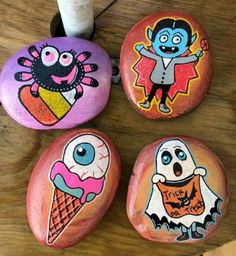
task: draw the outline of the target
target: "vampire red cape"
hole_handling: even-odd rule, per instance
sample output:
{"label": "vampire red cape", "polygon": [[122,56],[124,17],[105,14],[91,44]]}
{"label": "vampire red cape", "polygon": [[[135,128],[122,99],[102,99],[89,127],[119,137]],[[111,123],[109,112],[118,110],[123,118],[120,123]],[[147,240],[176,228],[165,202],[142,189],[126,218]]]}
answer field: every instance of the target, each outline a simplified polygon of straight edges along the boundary
{"label": "vampire red cape", "polygon": [[[189,81],[194,78],[198,77],[195,67],[196,66],[196,62],[190,62],[192,63],[183,64],[179,64],[175,66],[175,82],[171,87],[168,93],[168,97],[172,102],[178,93],[183,93],[187,94],[188,90]],[[140,59],[138,61],[133,68],[137,73],[138,75],[136,82],[136,86],[140,87],[144,87],[145,93],[146,97],[147,96],[149,95],[153,84],[150,79],[151,74],[155,66],[155,60],[153,60],[141,55]],[[161,90],[157,90],[156,95],[155,95],[157,100],[161,99],[162,94]],[[190,51],[186,51],[182,56],[186,56],[190,54],[191,53]],[[154,51],[150,46],[149,50],[150,52],[154,52]]]}

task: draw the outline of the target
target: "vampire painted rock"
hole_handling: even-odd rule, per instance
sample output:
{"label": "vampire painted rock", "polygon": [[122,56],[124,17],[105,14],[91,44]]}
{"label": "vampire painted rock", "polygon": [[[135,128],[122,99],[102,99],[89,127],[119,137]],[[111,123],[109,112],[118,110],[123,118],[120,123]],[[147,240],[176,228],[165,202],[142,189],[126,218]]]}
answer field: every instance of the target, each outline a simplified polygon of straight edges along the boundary
{"label": "vampire painted rock", "polygon": [[113,199],[118,186],[120,175],[120,163],[118,154],[111,141],[103,134],[97,131],[89,129],[83,129],[70,132],[58,138],[47,148],[38,161],[33,171],[29,184],[27,194],[27,213],[28,219],[31,229],[37,240],[43,244],[58,248],[63,248],[71,246],[78,242],[91,232],[101,220],[111,203]]}
{"label": "vampire painted rock", "polygon": [[158,242],[171,243],[194,243],[211,237],[221,222],[226,212],[228,201],[227,183],[223,166],[217,156],[203,144],[195,139],[188,137],[181,137],[167,137],[157,141],[145,147],[138,157],[136,161],[129,185],[127,201],[127,211],[129,219],[139,234],[145,238],[151,240]]}
{"label": "vampire painted rock", "polygon": [[74,127],[83,123],[93,118],[103,110],[107,103],[109,97],[112,69],[110,58],[104,50],[92,42],[76,38],[60,37],[62,38],[53,38],[32,44],[16,53],[4,66],[0,78],[0,99],[5,109],[12,118],[24,126],[35,129],[61,129]]}
{"label": "vampire painted rock", "polygon": [[199,24],[188,15],[177,12],[163,12],[147,17],[134,26],[125,38],[120,55],[120,61],[122,80],[124,88],[128,98],[137,111],[146,117],[152,119],[161,119],[174,118],[190,111],[199,105],[204,98],[210,85],[212,70],[212,55],[210,50],[207,36]]}

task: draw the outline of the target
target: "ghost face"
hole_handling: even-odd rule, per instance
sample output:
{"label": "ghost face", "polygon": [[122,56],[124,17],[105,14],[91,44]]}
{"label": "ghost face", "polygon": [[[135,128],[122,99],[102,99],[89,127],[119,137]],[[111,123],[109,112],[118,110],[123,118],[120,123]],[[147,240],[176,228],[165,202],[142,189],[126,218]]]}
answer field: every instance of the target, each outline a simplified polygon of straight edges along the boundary
{"label": "ghost face", "polygon": [[105,175],[109,166],[110,159],[110,155],[108,147],[104,141],[99,137],[95,135],[89,134],[85,134],[79,136],[74,139],[66,146],[63,157],[63,161],[70,171],[71,172],[75,173],[83,180],[90,177],[98,179]]}
{"label": "ghost face", "polygon": [[186,31],[184,29],[180,28],[174,29],[168,28],[164,28],[158,32],[153,43],[153,47],[156,53],[160,56],[166,58],[173,58],[181,55],[188,50],[188,35]]}
{"label": "ghost face", "polygon": [[182,180],[189,176],[193,174],[194,170],[196,167],[192,156],[188,148],[187,147],[181,140],[177,139],[173,139],[173,140],[166,141],[159,147],[157,151],[155,160],[156,162],[156,170],[157,174],[161,174],[161,175],[165,176],[166,180],[169,181],[177,181]]}

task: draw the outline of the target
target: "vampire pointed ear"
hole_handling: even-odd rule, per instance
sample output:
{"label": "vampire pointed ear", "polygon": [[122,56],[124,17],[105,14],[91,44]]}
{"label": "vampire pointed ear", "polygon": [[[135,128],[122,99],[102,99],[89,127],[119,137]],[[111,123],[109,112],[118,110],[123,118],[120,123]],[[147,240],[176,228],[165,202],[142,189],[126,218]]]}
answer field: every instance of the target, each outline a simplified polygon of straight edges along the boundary
{"label": "vampire pointed ear", "polygon": [[193,44],[197,38],[197,33],[196,33],[192,36],[191,40],[191,44]]}
{"label": "vampire pointed ear", "polygon": [[149,40],[152,41],[152,38],[153,32],[149,27],[147,30],[147,35]]}

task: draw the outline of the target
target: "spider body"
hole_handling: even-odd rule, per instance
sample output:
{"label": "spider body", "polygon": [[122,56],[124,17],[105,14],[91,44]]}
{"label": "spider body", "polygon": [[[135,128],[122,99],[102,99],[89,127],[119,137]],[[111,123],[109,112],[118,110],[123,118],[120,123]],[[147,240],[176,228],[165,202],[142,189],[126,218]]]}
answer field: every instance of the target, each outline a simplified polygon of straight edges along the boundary
{"label": "spider body", "polygon": [[32,46],[28,48],[28,52],[33,58],[32,60],[26,57],[20,57],[18,60],[18,64],[31,70],[28,72],[24,71],[15,73],[15,79],[21,82],[32,81],[31,86],[31,92],[32,96],[37,97],[39,96],[39,86],[47,90],[54,92],[67,92],[76,89],[74,97],[76,99],[80,98],[83,94],[83,85],[87,86],[96,87],[98,86],[98,81],[91,77],[87,76],[87,73],[95,72],[98,68],[97,64],[83,63],[91,57],[91,53],[87,51],[83,52],[78,55],[76,53],[74,50],[60,52],[56,47],[47,45],[44,45],[39,52],[36,47]]}

